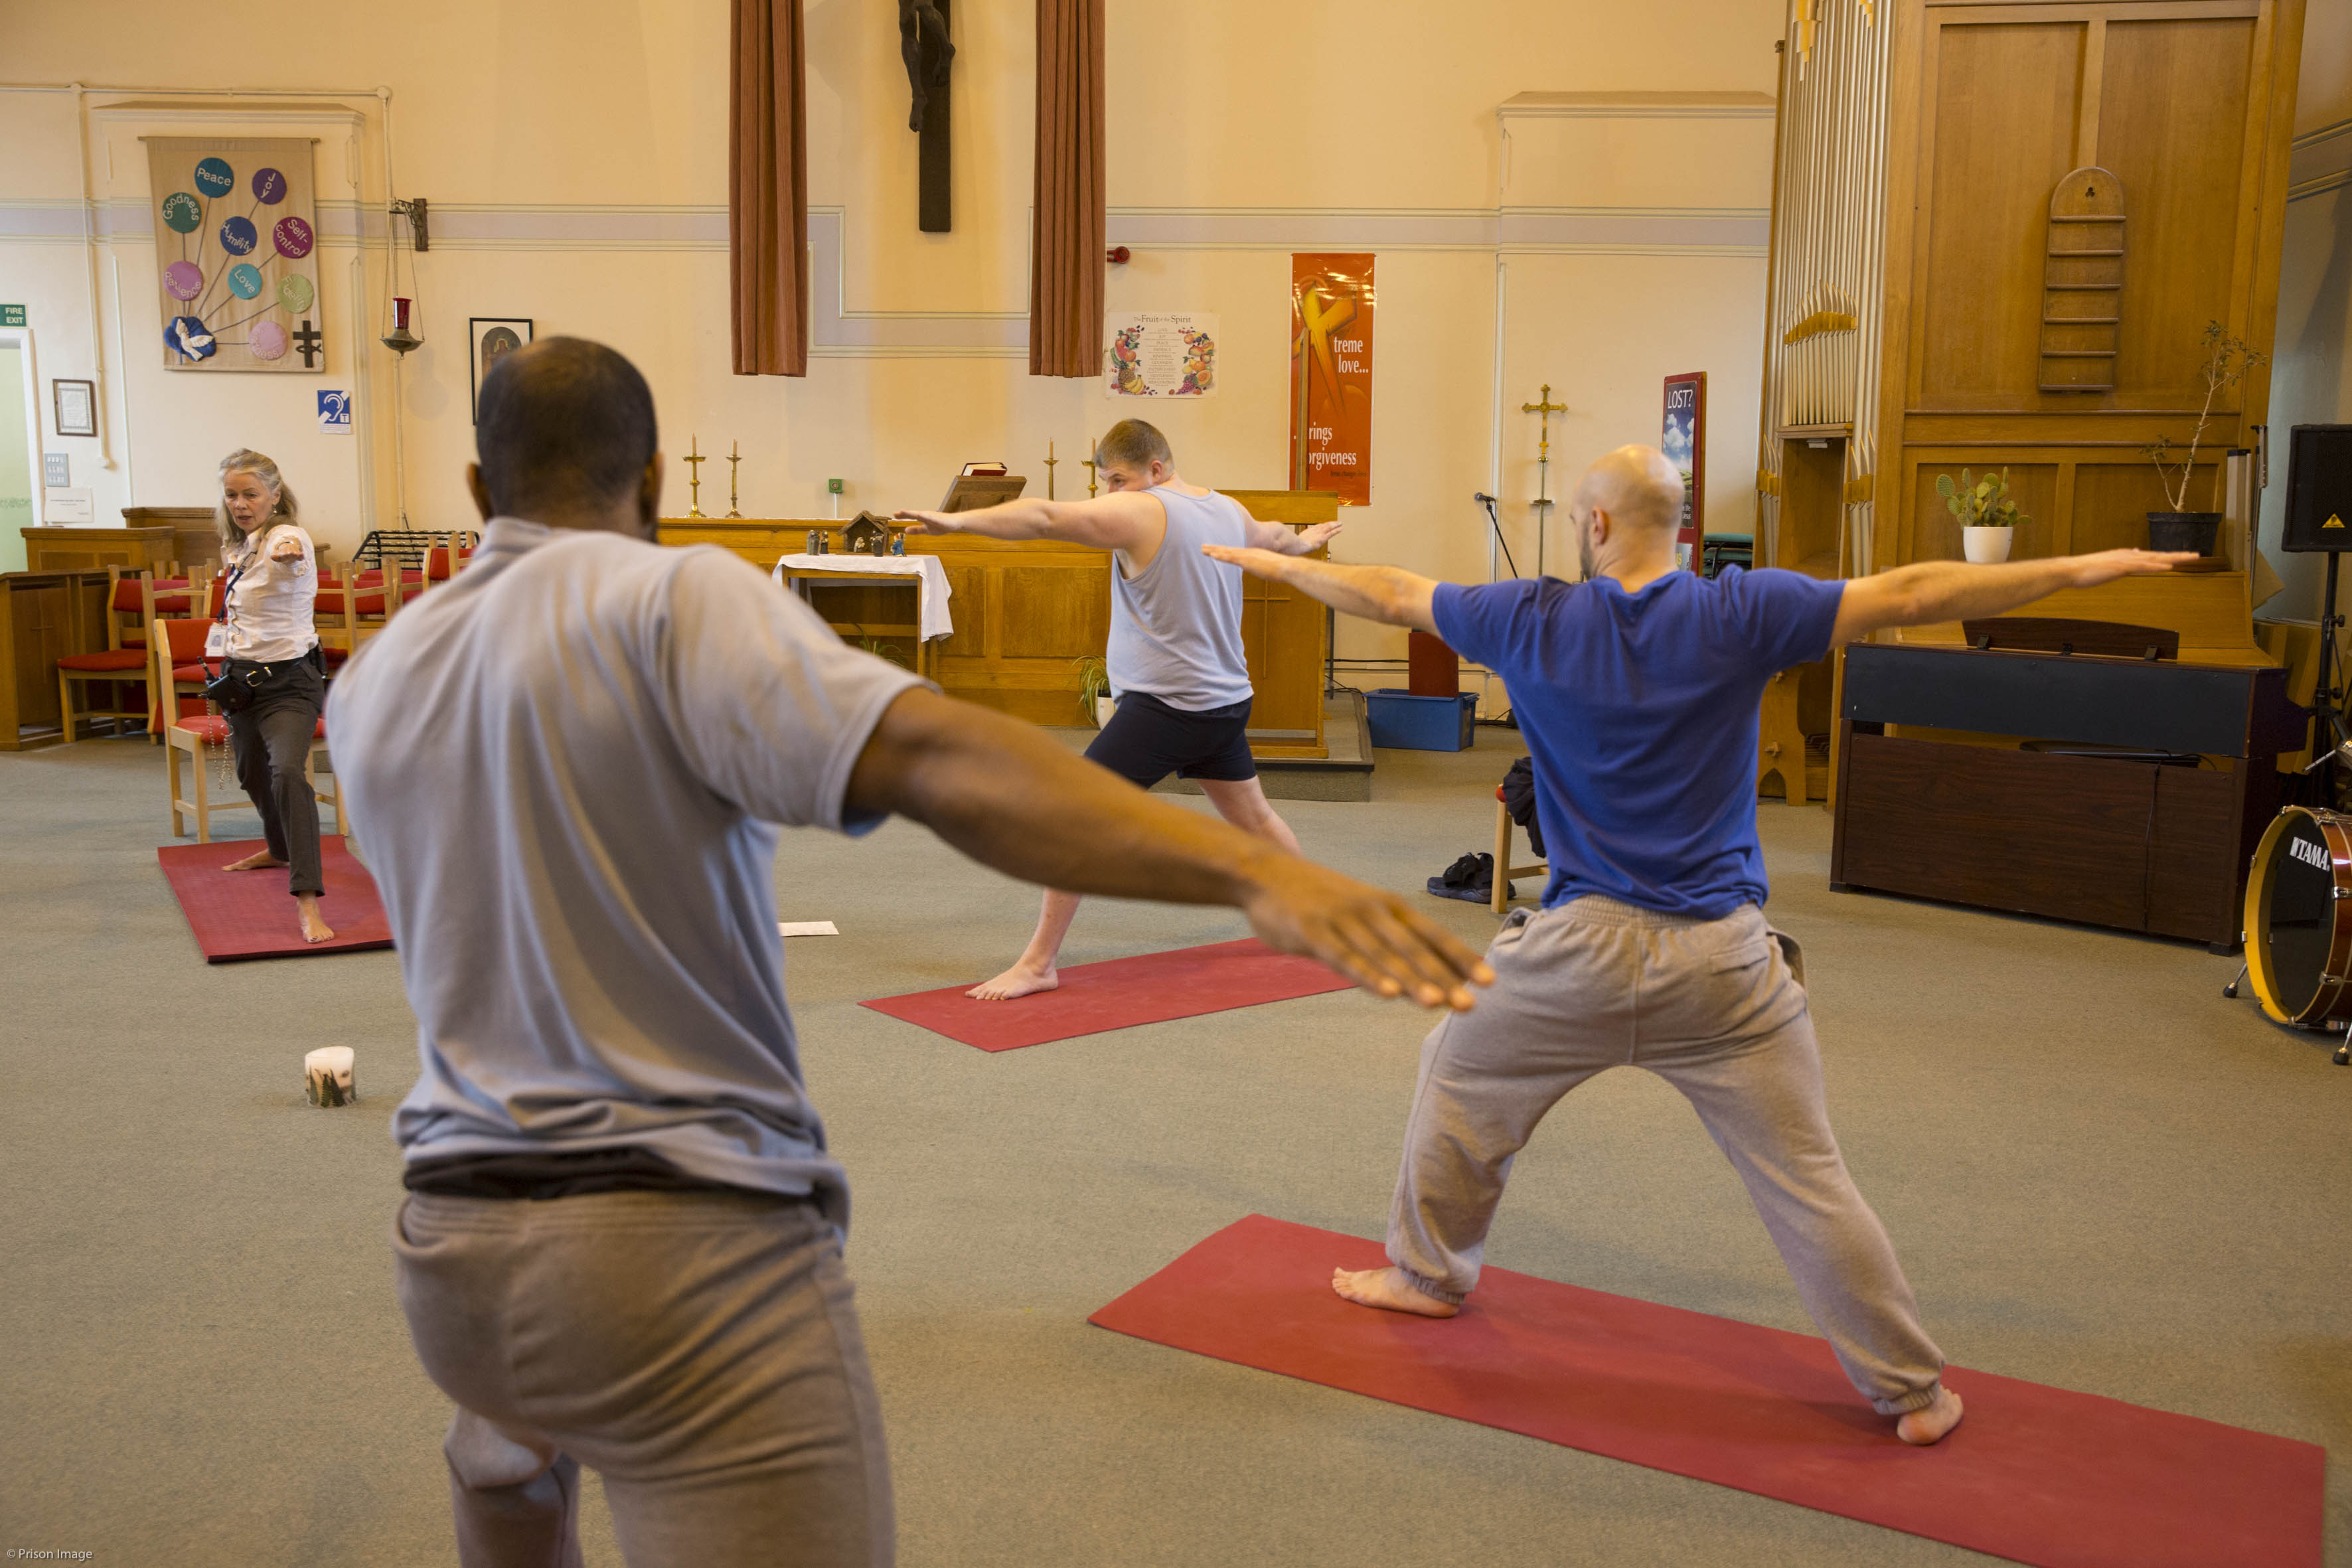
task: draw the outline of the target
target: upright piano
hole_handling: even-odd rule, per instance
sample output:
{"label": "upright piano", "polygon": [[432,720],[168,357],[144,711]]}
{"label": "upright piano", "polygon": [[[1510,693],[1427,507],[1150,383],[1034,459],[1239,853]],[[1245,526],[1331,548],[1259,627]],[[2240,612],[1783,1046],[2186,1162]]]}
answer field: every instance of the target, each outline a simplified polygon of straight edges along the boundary
{"label": "upright piano", "polygon": [[1855,644],[1843,653],[1831,883],[1835,889],[1866,889],[2200,941],[2223,952],[2239,943],[2243,886],[2255,844],[2282,803],[2277,757],[2305,745],[2309,714],[2288,700],[2284,668],[1959,646]]}

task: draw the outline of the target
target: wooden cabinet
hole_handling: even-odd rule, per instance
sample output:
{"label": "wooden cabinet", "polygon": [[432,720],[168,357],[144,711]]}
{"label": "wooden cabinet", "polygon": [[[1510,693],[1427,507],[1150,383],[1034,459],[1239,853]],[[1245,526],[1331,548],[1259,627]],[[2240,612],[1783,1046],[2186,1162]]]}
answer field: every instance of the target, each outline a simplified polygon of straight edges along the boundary
{"label": "wooden cabinet", "polygon": [[[1104,653],[1109,626],[1111,556],[1106,552],[1050,541],[1008,542],[972,536],[908,536],[909,552],[939,555],[950,582],[954,634],[935,647],[937,679],[948,693],[1043,725],[1080,725],[1078,660]],[[1322,709],[1328,625],[1323,606],[1286,587],[1245,578],[1243,637],[1255,695],[1252,717],[1252,749],[1258,756],[1315,758],[1326,756]],[[780,556],[804,552],[809,530],[840,528],[835,520],[666,519],[658,534],[663,544],[718,543],[768,571]],[[903,645],[913,637],[915,617],[911,587],[816,584],[810,601],[843,635]],[[1258,518],[1299,528],[1337,518],[1337,498],[1330,491],[1225,491]]]}
{"label": "wooden cabinet", "polygon": [[215,508],[207,507],[127,507],[121,510],[127,528],[171,527],[176,540],[172,558],[183,566],[216,567],[221,555]]}
{"label": "wooden cabinet", "polygon": [[[0,574],[0,750],[17,750],[63,740],[57,660],[65,656],[107,648],[106,604],[110,580],[102,569],[94,573],[30,572]],[[28,528],[27,534],[53,531]]]}
{"label": "wooden cabinet", "polygon": [[22,529],[28,571],[35,573],[103,571],[111,564],[131,571],[147,571],[175,558],[175,529],[167,525],[141,527],[67,527],[30,526]]}

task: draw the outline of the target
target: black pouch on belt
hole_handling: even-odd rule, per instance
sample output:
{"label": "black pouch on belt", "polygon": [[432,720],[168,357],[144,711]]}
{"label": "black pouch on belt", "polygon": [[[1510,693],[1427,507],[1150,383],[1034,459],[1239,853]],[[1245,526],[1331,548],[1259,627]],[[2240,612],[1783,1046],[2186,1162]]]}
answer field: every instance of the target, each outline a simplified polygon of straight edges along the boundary
{"label": "black pouch on belt", "polygon": [[205,696],[218,706],[225,715],[243,712],[260,698],[290,686],[306,668],[315,671],[322,668],[323,658],[316,646],[298,658],[267,664],[237,659],[226,660],[219,674],[207,678],[203,688]]}

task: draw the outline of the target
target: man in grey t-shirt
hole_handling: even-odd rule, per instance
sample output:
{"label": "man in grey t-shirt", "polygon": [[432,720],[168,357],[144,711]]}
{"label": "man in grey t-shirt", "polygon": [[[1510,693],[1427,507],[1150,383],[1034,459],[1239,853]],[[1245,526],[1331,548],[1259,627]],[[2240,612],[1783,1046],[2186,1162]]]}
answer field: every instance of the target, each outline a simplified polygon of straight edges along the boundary
{"label": "man in grey t-shirt", "polygon": [[649,390],[622,356],[581,340],[550,339],[507,356],[484,383],[471,488],[488,527],[468,571],[405,610],[349,663],[328,708],[337,768],[388,912],[418,1028],[424,1074],[394,1119],[410,1193],[394,1232],[400,1295],[422,1362],[458,1407],[446,1443],[463,1563],[576,1563],[578,1464],[601,1472],[625,1556],[634,1563],[879,1564],[891,1559],[891,1508],[883,1441],[840,1253],[847,1187],[802,1083],[776,935],[772,863],[779,823],[863,833],[895,810],[997,869],[1085,892],[1240,905],[1270,943],[1324,958],[1380,993],[1461,1008],[1486,973],[1474,956],[1398,900],[1134,790],[1026,726],[955,700],[844,644],[811,612],[727,552],[652,544],[662,472]]}

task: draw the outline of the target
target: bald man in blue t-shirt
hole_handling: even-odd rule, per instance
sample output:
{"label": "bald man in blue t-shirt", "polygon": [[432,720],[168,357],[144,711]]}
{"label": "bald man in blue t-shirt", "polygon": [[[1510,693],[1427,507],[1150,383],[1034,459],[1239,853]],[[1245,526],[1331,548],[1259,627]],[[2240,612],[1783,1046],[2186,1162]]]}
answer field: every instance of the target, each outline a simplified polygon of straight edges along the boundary
{"label": "bald man in blue t-shirt", "polygon": [[1584,581],[1515,580],[1469,589],[1402,572],[1210,546],[1208,552],[1358,616],[1432,632],[1503,677],[1534,762],[1539,820],[1552,868],[1541,911],[1515,910],[1487,954],[1498,979],[1475,1011],[1444,1019],[1426,1039],[1389,1228],[1389,1269],[1334,1272],[1338,1293],[1367,1306],[1444,1319],[1477,1282],[1486,1235],[1513,1158],[1553,1104],[1589,1078],[1616,1064],[1648,1068],[1683,1092],[1740,1174],[1809,1310],[1856,1387],[1914,1445],[1937,1442],[1962,1416],[1885,1233],[1848,1174],[1829,1125],[1797,944],[1763,918],[1768,889],[1756,828],[1758,709],[1769,679],[1880,628],[2000,614],[2052,592],[2168,568],[2188,558],[2137,551],[1983,566],[1927,562],[1848,582],[1732,568],[1713,581],[1676,568],[1673,544],[1684,491],[1679,472],[1654,448],[1627,446],[1600,459],[1584,475],[1571,506]]}

